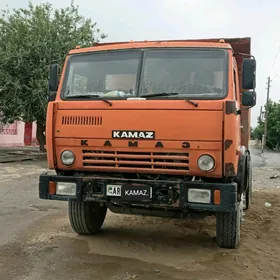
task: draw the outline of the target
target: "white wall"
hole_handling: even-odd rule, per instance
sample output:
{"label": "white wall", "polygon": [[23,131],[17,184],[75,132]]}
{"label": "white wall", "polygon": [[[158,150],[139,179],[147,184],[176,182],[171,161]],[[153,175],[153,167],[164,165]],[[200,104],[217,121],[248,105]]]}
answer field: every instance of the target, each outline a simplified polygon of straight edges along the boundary
{"label": "white wall", "polygon": [[[12,135],[0,133],[0,146],[24,146],[24,131],[25,123],[23,122],[17,122],[17,133],[16,135]],[[32,130],[32,143],[36,144],[36,123],[33,123]]]}

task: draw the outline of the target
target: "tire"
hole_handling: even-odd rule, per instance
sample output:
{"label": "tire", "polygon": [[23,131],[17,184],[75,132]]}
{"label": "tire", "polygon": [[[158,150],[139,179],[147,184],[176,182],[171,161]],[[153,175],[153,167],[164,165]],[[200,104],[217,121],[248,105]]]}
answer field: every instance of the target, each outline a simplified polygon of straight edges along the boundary
{"label": "tire", "polygon": [[247,179],[246,194],[245,198],[246,196],[246,208],[244,209],[248,210],[250,208],[252,201],[252,190],[253,192],[252,187],[253,182],[252,179],[252,166],[250,161],[247,166],[248,166],[248,171],[247,169],[248,174]]}
{"label": "tire", "polygon": [[252,170],[252,164],[250,160],[249,176],[249,187],[250,193],[249,191],[250,202],[254,201],[253,200],[253,176],[252,172],[253,168]]}
{"label": "tire", "polygon": [[68,205],[68,213],[71,226],[74,231],[79,234],[84,235],[93,235],[97,233],[101,228],[105,219],[107,211],[107,206],[102,206],[98,203],[94,202],[89,202],[69,200]]}
{"label": "tire", "polygon": [[243,216],[243,206],[242,199],[238,207],[237,211],[231,212],[220,212],[216,213],[216,233],[217,245],[222,248],[232,249],[236,249],[239,245],[240,241],[240,233],[241,223]]}

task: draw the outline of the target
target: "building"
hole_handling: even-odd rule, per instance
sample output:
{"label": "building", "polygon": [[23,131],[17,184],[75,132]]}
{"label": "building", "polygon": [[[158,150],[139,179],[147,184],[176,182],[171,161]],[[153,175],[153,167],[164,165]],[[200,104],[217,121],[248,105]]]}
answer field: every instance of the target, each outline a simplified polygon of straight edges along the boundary
{"label": "building", "polygon": [[36,139],[36,123],[26,123],[18,121],[17,121],[12,124],[1,124],[0,122],[0,147],[11,146],[29,146],[34,145],[34,146],[38,145],[38,143]]}

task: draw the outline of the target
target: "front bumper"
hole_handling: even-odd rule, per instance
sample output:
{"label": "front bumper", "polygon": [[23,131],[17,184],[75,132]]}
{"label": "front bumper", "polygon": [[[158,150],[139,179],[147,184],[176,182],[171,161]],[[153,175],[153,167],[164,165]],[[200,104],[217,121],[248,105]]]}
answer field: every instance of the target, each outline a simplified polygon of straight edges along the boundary
{"label": "front bumper", "polygon": [[[115,203],[119,204],[134,205],[138,204],[147,207],[171,209],[178,209],[184,211],[191,211],[226,212],[236,211],[238,202],[237,199],[237,184],[235,183],[226,184],[220,183],[210,183],[187,181],[169,181],[151,180],[129,179],[123,179],[107,177],[100,177],[88,176],[84,177],[76,176],[70,176],[50,175],[46,173],[40,175],[39,182],[39,199],[61,200],[64,201],[73,200],[96,201],[102,203]],[[148,201],[135,201],[131,202],[122,199],[122,196],[116,197],[108,196],[106,193],[106,186],[112,184],[136,186],[143,185],[150,187],[152,195]],[[58,195],[54,192],[51,194],[49,186],[51,181],[53,185],[60,182],[76,183],[76,190],[75,195],[68,196],[66,195]],[[210,203],[199,203],[189,202],[188,195],[188,189],[203,189],[210,190],[211,194],[211,199]],[[219,204],[215,203],[214,198],[214,191],[219,191],[220,200]],[[159,190],[166,190],[166,199],[160,196]]]}

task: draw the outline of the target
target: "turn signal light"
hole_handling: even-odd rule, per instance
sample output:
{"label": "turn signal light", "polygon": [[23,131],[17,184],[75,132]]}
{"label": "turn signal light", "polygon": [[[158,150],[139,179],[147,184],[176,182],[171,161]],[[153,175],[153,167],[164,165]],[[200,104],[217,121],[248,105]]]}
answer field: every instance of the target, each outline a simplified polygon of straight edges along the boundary
{"label": "turn signal light", "polygon": [[214,190],[214,204],[216,205],[220,205],[221,201],[221,199],[220,190]]}
{"label": "turn signal light", "polygon": [[49,184],[48,189],[48,193],[51,195],[55,195],[56,193],[56,183],[52,181],[50,181]]}

